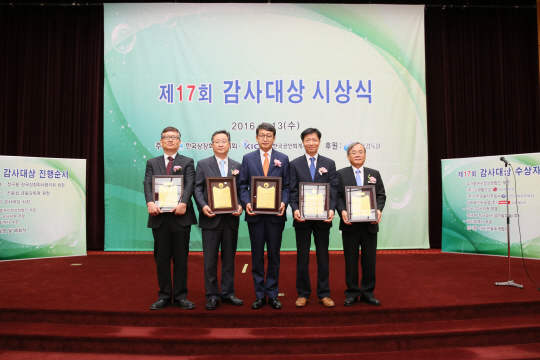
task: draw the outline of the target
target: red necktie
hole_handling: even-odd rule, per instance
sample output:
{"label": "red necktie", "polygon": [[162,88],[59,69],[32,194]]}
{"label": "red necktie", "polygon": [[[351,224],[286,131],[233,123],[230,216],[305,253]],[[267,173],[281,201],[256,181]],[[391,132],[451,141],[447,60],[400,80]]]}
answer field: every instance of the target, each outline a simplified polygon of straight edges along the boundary
{"label": "red necktie", "polygon": [[170,155],[168,158],[169,162],[168,162],[166,170],[168,176],[170,173],[170,171],[172,167],[173,159]]}

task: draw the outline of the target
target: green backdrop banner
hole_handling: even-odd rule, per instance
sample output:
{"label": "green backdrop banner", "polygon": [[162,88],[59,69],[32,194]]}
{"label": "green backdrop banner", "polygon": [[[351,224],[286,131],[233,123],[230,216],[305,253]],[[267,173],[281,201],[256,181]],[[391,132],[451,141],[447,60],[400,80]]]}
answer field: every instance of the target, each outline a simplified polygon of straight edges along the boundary
{"label": "green backdrop banner", "polygon": [[0,260],[10,260],[67,256],[86,255],[86,160],[0,156]]}
{"label": "green backdrop banner", "polygon": [[[524,256],[530,258],[540,258],[540,229],[537,222],[540,217],[540,191],[538,185],[540,178],[540,153],[532,154],[504,155],[514,168],[515,178],[510,167],[506,168],[498,156],[446,160],[442,160],[443,204],[442,251],[452,252],[508,256],[507,223],[507,205],[510,216],[510,230],[511,256],[521,257],[522,251]],[[508,197],[506,193],[506,181],[508,177]]]}
{"label": "green backdrop banner", "polygon": [[[263,121],[273,123],[277,129],[275,148],[287,154],[291,160],[303,154],[300,132],[309,127],[317,127],[322,133],[320,153],[335,160],[338,168],[348,166],[345,149],[353,141],[364,142],[367,150],[366,166],[378,169],[381,173],[388,196],[379,238],[379,248],[428,248],[427,152],[423,6],[291,4],[106,4],[104,9],[105,55],[104,123],[106,250],[153,250],[152,232],[146,226],[148,217],[142,186],[146,160],[163,153],[158,144],[161,130],[167,126],[176,126],[182,133],[181,153],[197,161],[213,154],[210,147],[211,135],[215,130],[225,129],[231,132],[232,149],[228,156],[240,162],[245,153],[256,150],[255,127]],[[294,230],[290,219],[286,224],[282,250],[295,250]],[[242,220],[238,245],[238,250],[250,250],[247,227]],[[336,221],[331,232],[330,249],[342,249],[341,238]],[[192,230],[191,250],[202,250],[200,231],[195,225]]]}

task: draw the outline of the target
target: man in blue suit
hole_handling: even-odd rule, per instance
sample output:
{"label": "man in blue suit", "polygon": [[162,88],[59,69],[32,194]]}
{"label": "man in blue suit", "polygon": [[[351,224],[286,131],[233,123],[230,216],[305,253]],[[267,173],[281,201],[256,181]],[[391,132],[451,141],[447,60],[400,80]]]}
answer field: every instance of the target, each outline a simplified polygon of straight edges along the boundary
{"label": "man in blue suit", "polygon": [[[294,216],[293,226],[296,234],[297,256],[296,286],[298,294],[298,298],[295,304],[298,308],[306,306],[311,292],[311,286],[309,272],[309,257],[311,242],[311,234],[313,234],[316,250],[318,272],[317,279],[317,297],[322,304],[327,307],[334,307],[334,302],[330,299],[329,276],[329,256],[328,252],[329,242],[329,234],[337,201],[337,189],[338,181],[335,162],[317,153],[320,143],[321,134],[318,129],[308,128],[301,133],[301,137],[306,153],[290,162],[290,203]],[[329,208],[327,220],[306,220],[301,217],[300,210],[300,182],[319,183],[329,183]]]}
{"label": "man in blue suit", "polygon": [[[259,145],[259,149],[251,153],[244,155],[239,176],[240,199],[246,211],[245,219],[248,224],[252,254],[252,273],[254,281],[256,300],[253,304],[252,309],[261,309],[266,303],[266,296],[271,307],[280,310],[282,306],[278,299],[279,289],[278,285],[280,262],[280,251],[283,232],[286,220],[285,210],[289,200],[289,161],[287,155],[272,149],[276,133],[275,127],[271,124],[262,122],[256,129],[256,140]],[[251,176],[263,176],[282,177],[282,185],[280,213],[276,215],[262,214],[253,214],[251,202]],[[265,243],[267,248],[268,265],[265,281],[264,252]]]}
{"label": "man in blue suit", "polygon": [[[218,130],[212,136],[212,148],[215,154],[208,158],[200,160],[197,164],[195,181],[194,198],[199,210],[199,225],[202,230],[202,237],[204,261],[204,274],[207,304],[206,310],[214,310],[219,303],[219,298],[223,302],[238,306],[242,306],[243,302],[235,296],[234,282],[235,268],[235,256],[237,248],[239,217],[243,210],[239,204],[237,211],[231,214],[214,214],[208,204],[207,177],[226,177],[235,176],[238,182],[238,176],[241,165],[240,163],[228,157],[230,146],[230,133],[225,130]],[[221,247],[221,292],[218,283],[217,268],[220,245]]]}

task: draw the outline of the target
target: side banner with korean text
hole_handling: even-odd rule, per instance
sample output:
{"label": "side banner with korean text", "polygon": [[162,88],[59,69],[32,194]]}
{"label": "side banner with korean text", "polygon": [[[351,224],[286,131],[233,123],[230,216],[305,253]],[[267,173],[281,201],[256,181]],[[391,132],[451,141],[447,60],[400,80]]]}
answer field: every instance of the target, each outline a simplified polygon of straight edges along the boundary
{"label": "side banner with korean text", "polygon": [[540,229],[537,222],[540,217],[540,189],[538,185],[540,178],[540,153],[531,154],[503,155],[512,166],[514,172],[501,161],[499,156],[441,160],[442,171],[443,205],[442,251],[464,253],[508,256],[507,224],[507,206],[510,223],[510,240],[511,256],[521,257],[523,251],[523,257],[540,259]]}
{"label": "side banner with korean text", "polygon": [[86,255],[86,159],[64,159],[0,156],[0,260],[11,260]]}
{"label": "side banner with korean text", "polygon": [[[212,156],[211,133],[224,128],[231,133],[231,158],[241,162],[244,155],[258,149],[255,128],[262,122],[273,123],[277,130],[274,148],[294,159],[304,154],[300,133],[311,126],[322,131],[320,154],[335,160],[338,169],[349,166],[345,151],[350,143],[359,141],[365,144],[367,152],[366,166],[379,170],[388,195],[377,244],[382,249],[428,248],[428,201],[424,26],[424,5],[240,4],[201,4],[104,4],[104,152],[105,174],[105,250],[153,250],[152,232],[147,227],[148,216],[143,190],[143,180],[147,160],[163,154],[159,142],[161,130],[172,125],[181,131],[180,153],[197,161]],[[290,208],[282,243],[282,250],[297,250]],[[251,250],[247,226],[242,219],[239,231],[238,250]],[[342,244],[337,215],[330,236],[330,249],[341,250]],[[192,226],[190,250],[202,250],[200,229]]]}

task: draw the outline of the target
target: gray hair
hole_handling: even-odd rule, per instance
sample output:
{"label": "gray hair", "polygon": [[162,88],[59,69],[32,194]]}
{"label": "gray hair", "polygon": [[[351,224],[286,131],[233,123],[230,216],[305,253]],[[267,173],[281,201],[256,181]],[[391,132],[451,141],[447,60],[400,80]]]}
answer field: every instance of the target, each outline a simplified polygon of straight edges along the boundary
{"label": "gray hair", "polygon": [[347,157],[350,153],[351,149],[355,147],[356,145],[361,144],[364,149],[364,153],[366,153],[366,149],[364,145],[365,144],[363,144],[359,142],[354,142],[350,144],[347,149]]}

